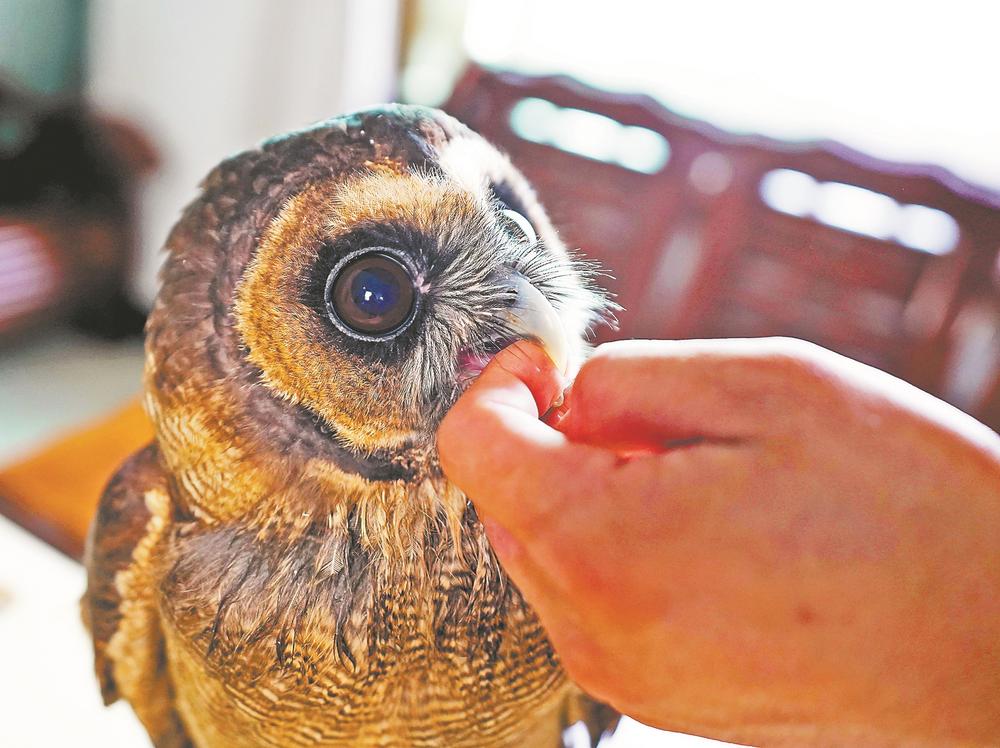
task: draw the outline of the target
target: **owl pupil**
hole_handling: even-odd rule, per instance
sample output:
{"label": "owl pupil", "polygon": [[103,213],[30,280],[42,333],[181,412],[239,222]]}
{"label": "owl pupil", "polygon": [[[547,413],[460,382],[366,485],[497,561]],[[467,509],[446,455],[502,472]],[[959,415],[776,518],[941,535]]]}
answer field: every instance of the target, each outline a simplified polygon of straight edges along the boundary
{"label": "owl pupil", "polygon": [[359,309],[372,316],[381,316],[398,302],[399,296],[399,289],[396,279],[386,270],[379,268],[361,270],[355,276],[352,283],[352,296]]}

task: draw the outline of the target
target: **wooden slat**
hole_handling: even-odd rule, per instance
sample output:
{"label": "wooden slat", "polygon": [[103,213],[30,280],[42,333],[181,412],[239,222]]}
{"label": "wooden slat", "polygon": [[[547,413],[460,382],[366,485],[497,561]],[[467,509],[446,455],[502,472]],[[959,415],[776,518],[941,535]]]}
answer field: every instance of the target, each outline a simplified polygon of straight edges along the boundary
{"label": "wooden slat", "polygon": [[[471,66],[444,108],[505,150],[533,182],[565,238],[602,262],[615,279],[611,285],[623,307],[619,337],[716,337],[767,333],[805,338],[879,366],[945,398],[957,343],[954,327],[960,310],[974,298],[999,305],[997,252],[1000,248],[1000,193],[965,182],[941,167],[923,164],[902,164],[874,158],[832,141],[790,143],[755,135],[734,135],[703,122],[679,116],[648,96],[601,92],[564,76],[535,77]],[[805,217],[782,214],[766,205],[761,195],[762,179],[774,170],[799,171],[818,183],[840,183],[887,196],[898,205],[921,205],[948,213],[959,226],[958,246],[942,256],[918,252],[892,239],[878,239]],[[520,138],[511,122],[511,111],[524,99],[542,99],[560,108],[588,111],[626,126],[648,128],[663,137],[670,146],[670,159],[657,173],[647,174]],[[785,287],[750,288],[753,279],[742,277],[763,256],[785,277]],[[995,428],[1000,425],[995,395],[971,412]],[[724,174],[717,190],[693,176],[708,162],[713,174]],[[680,272],[670,274],[674,259]],[[1000,392],[1000,380],[990,392]]]}

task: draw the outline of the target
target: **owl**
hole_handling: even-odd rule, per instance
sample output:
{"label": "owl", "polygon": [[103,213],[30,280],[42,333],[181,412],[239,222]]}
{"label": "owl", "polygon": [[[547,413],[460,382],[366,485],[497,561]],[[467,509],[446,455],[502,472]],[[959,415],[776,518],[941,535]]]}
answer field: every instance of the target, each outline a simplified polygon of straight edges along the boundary
{"label": "owl", "polygon": [[440,473],[434,435],[442,416],[494,353],[517,339],[537,339],[561,367],[572,372],[586,353],[586,333],[610,308],[589,267],[566,250],[522,175],[499,152],[457,121],[434,109],[392,105],[325,121],[230,158],[213,170],[168,237],[162,286],[147,324],[143,401],[155,428],[155,441],[126,461],[105,490],[88,541],[84,617],[93,638],[96,673],[106,702],[127,699],[157,746],[550,747],[562,745],[565,727],[583,719],[594,741],[616,723],[613,712],[587,699],[568,678],[535,614],[498,564],[470,501]]}

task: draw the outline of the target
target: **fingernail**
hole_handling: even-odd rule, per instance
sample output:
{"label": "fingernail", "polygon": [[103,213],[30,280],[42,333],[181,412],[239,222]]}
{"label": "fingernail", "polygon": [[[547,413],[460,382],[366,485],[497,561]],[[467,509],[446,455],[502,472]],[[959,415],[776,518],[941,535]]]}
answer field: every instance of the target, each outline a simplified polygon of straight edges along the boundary
{"label": "fingernail", "polygon": [[554,428],[558,427],[568,416],[570,412],[568,400],[569,387],[559,393],[555,400],[540,418],[546,424]]}

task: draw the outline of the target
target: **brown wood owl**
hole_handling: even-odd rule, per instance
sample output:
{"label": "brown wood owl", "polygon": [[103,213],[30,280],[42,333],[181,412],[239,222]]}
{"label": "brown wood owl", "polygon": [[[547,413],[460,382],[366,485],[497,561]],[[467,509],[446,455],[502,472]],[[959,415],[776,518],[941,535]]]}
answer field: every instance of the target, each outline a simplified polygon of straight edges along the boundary
{"label": "brown wood owl", "polygon": [[218,165],[171,233],[160,293],[147,326],[145,404],[155,426],[156,440],[125,463],[106,489],[88,542],[85,616],[93,636],[97,672],[106,702],[126,698],[158,746],[515,746],[555,748],[568,724],[584,718],[594,738],[614,726],[615,714],[591,702],[570,683],[534,613],[498,565],[471,504],[440,472],[433,443],[440,418],[490,355],[515,339],[534,336],[571,367],[584,355],[584,332],[608,307],[583,264],[567,253],[522,176],[496,150],[448,115],[420,107],[390,106],[335,119],[267,142]]}

